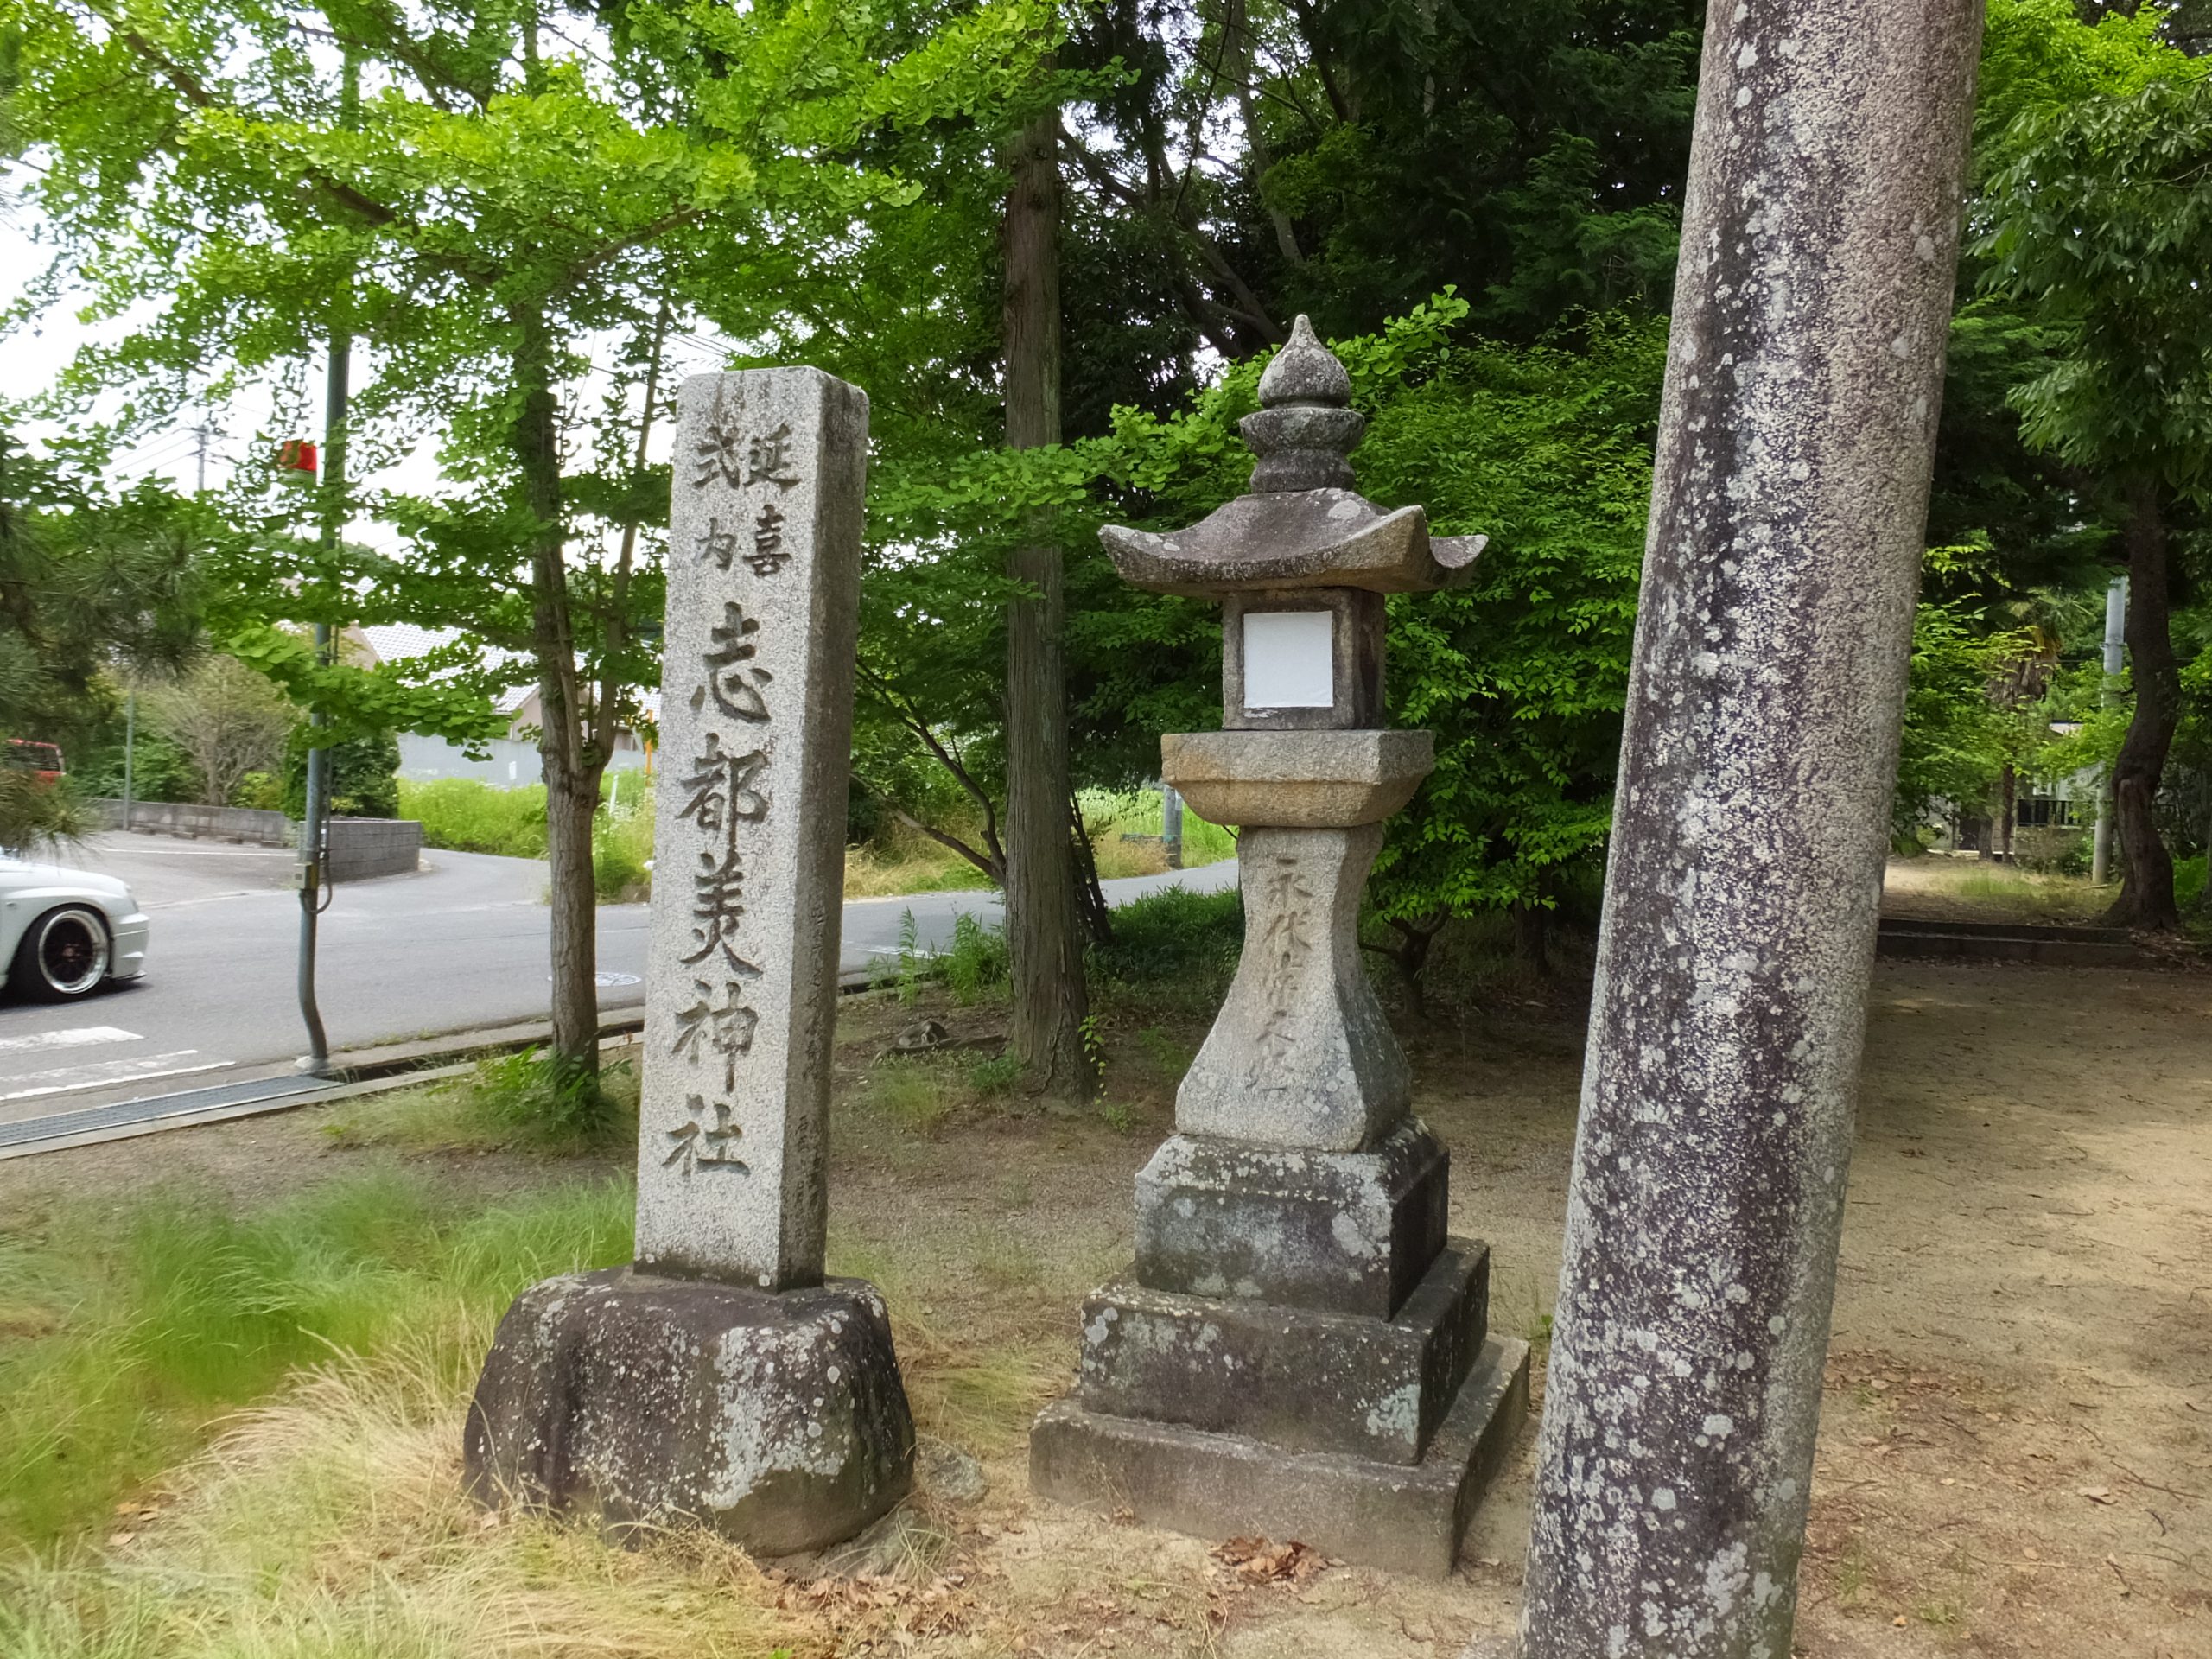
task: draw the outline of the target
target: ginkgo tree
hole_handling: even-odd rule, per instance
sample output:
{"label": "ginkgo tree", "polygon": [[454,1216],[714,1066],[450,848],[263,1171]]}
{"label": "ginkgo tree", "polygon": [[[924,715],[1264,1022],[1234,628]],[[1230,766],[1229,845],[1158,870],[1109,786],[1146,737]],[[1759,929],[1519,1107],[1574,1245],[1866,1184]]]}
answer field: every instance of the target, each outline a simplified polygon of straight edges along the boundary
{"label": "ginkgo tree", "polygon": [[[539,692],[551,877],[554,1053],[587,1084],[597,1053],[590,830],[603,767],[656,673],[651,624],[659,603],[654,518],[665,508],[665,474],[648,465],[650,425],[665,407],[667,340],[704,316],[741,340],[786,305],[796,271],[834,279],[830,250],[910,195],[871,137],[947,117],[973,118],[1027,87],[1058,21],[1041,0],[959,0],[953,3],[815,0],[747,6],[641,0],[593,14],[531,0],[6,0],[4,28],[15,42],[9,113],[55,262],[48,291],[89,293],[88,315],[118,326],[120,340],[82,352],[56,395],[62,405],[123,389],[126,430],[257,381],[286,384],[335,336],[354,342],[355,391],[346,429],[355,467],[434,444],[442,487],[357,501],[406,532],[405,554],[368,560],[339,537],[294,544],[270,579],[291,618],[465,625],[474,638],[516,652]],[[313,665],[271,661],[308,686]]]}

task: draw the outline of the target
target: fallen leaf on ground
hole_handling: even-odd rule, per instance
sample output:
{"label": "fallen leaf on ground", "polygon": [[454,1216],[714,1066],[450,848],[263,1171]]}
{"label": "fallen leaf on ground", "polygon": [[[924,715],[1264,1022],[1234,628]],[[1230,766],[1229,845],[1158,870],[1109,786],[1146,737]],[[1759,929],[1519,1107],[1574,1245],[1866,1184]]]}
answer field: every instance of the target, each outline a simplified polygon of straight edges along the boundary
{"label": "fallen leaf on ground", "polygon": [[1323,1571],[1322,1560],[1316,1551],[1296,1540],[1277,1546],[1263,1537],[1244,1537],[1228,1540],[1211,1552],[1214,1559],[1234,1570],[1239,1579],[1252,1584],[1280,1582],[1302,1586]]}

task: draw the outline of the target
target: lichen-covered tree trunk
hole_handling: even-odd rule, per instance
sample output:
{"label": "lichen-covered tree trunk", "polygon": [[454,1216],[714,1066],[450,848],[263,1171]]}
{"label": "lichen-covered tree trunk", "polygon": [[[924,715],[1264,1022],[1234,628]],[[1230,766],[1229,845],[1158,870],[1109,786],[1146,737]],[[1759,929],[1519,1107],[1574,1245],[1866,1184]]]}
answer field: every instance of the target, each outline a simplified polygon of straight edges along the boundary
{"label": "lichen-covered tree trunk", "polygon": [[[1065,607],[1061,549],[1041,540],[1017,548],[1008,557],[1008,575],[1033,592],[1009,605],[1004,730],[1007,778],[1005,893],[1012,1003],[1010,1044],[1033,1087],[1053,1098],[1086,1100],[1095,1089],[1094,1070],[1083,1039],[1087,1008],[1073,849],[1069,827],[1070,765],[1065,652]],[[1003,324],[1007,441],[1016,450],[1054,444],[1060,439],[1060,316],[1056,244],[1059,211],[1057,111],[1046,111],[1024,127],[1014,142],[1003,234],[1005,264]]]}
{"label": "lichen-covered tree trunk", "polygon": [[550,1049],[573,1075],[588,1077],[597,1073],[596,912],[592,843],[593,817],[607,755],[588,731],[575,656],[567,580],[557,408],[553,383],[553,341],[542,311],[525,306],[515,315],[519,334],[513,365],[520,401],[511,437],[531,518],[532,645],[537,664],[541,709],[539,744],[547,795],[550,925]]}
{"label": "lichen-covered tree trunk", "polygon": [[2129,557],[2129,592],[2126,633],[2136,707],[2113,773],[2116,826],[2124,874],[2122,891],[2105,919],[2113,925],[2153,931],[2176,931],[2181,926],[2172,859],[2157,828],[2154,808],[2179,715],[2179,679],[2171,634],[2168,542],[2158,484],[2146,480],[2132,485],[2126,539]]}

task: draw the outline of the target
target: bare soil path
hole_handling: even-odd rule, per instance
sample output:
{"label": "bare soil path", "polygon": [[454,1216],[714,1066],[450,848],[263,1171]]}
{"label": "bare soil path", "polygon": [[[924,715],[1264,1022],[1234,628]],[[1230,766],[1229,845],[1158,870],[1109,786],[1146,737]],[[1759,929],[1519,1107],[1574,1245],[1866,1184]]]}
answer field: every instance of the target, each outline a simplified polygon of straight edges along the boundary
{"label": "bare soil path", "polygon": [[[2212,1653],[2212,976],[1884,963],[1878,967],[1797,1643],[1808,1659],[1946,1656],[2202,1659]],[[848,1010],[838,1127],[834,1267],[876,1277],[890,1297],[923,1430],[979,1455],[990,1484],[981,1505],[933,1510],[943,1569],[963,1575],[962,1613],[899,1652],[1452,1658],[1471,1634],[1510,1629],[1516,1605],[1535,1424],[1452,1581],[1436,1586],[1363,1570],[1215,1559],[1203,1544],[1032,1503],[1023,1477],[1027,1420],[1069,1375],[1080,1294],[1127,1260],[1131,1178],[1169,1124],[1173,1082],[1203,1028],[1195,1015],[1117,1015],[1108,1030],[1110,1119],[1028,1115],[976,1099],[957,1061],[929,1071],[876,1058],[909,1011],[880,999]],[[1533,1003],[1414,1036],[1419,1109],[1455,1150],[1454,1229],[1489,1238],[1498,1264],[1493,1317],[1503,1328],[1541,1338],[1553,1295],[1580,1065],[1580,1017]],[[0,1216],[65,1193],[119,1202],[157,1180],[183,1183],[223,1202],[251,1205],[391,1156],[476,1194],[603,1175],[616,1163],[551,1163],[505,1152],[418,1154],[345,1150],[316,1110],[0,1165]],[[993,1028],[992,1011],[931,1007],[960,1036]]]}

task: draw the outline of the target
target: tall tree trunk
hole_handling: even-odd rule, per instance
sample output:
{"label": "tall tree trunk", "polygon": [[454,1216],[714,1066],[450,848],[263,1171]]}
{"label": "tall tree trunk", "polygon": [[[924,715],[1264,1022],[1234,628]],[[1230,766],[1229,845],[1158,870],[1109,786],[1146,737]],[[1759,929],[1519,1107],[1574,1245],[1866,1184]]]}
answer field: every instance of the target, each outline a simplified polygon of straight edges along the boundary
{"label": "tall tree trunk", "polygon": [[[1086,1101],[1096,1090],[1095,1071],[1083,1040],[1087,1007],[1073,852],[1069,829],[1070,767],[1065,655],[1065,601],[1061,550],[1041,540],[1009,555],[1008,575],[1034,592],[1009,606],[1005,723],[1007,795],[1005,894],[1012,993],[1011,1046],[1033,1088],[1054,1098]],[[1004,272],[1003,338],[1007,443],[1016,450],[1056,444],[1060,439],[1060,317],[1056,241],[1059,208],[1057,110],[1047,110],[1027,124],[1015,139],[1003,232]]]}
{"label": "tall tree trunk", "polygon": [[603,746],[589,740],[575,654],[567,582],[556,401],[553,384],[553,342],[542,310],[524,306],[516,314],[520,333],[512,363],[521,400],[512,437],[531,518],[532,641],[538,670],[541,753],[547,798],[550,922],[551,1048],[562,1062],[580,1076],[596,1075],[598,1022],[595,982],[595,899],[592,847],[593,817],[606,756]]}
{"label": "tall tree trunk", "polygon": [[2015,861],[2015,841],[2018,806],[2017,772],[2013,764],[2007,760],[2002,767],[2000,778],[2002,857],[2009,864]]}
{"label": "tall tree trunk", "polygon": [[2179,715],[2179,681],[2171,635],[2167,537],[2158,484],[2146,478],[2131,485],[2126,542],[2129,555],[2130,594],[2126,632],[2137,707],[2113,769],[2117,836],[2125,870],[2122,891],[2105,919],[2113,925],[2154,931],[2177,931],[2182,924],[2175,893],[2173,861],[2155,826],[2154,805]]}
{"label": "tall tree trunk", "polygon": [[1540,903],[1516,899],[1511,906],[1515,960],[1522,968],[1539,976],[1548,976],[1552,969],[1548,952],[1551,912]]}

